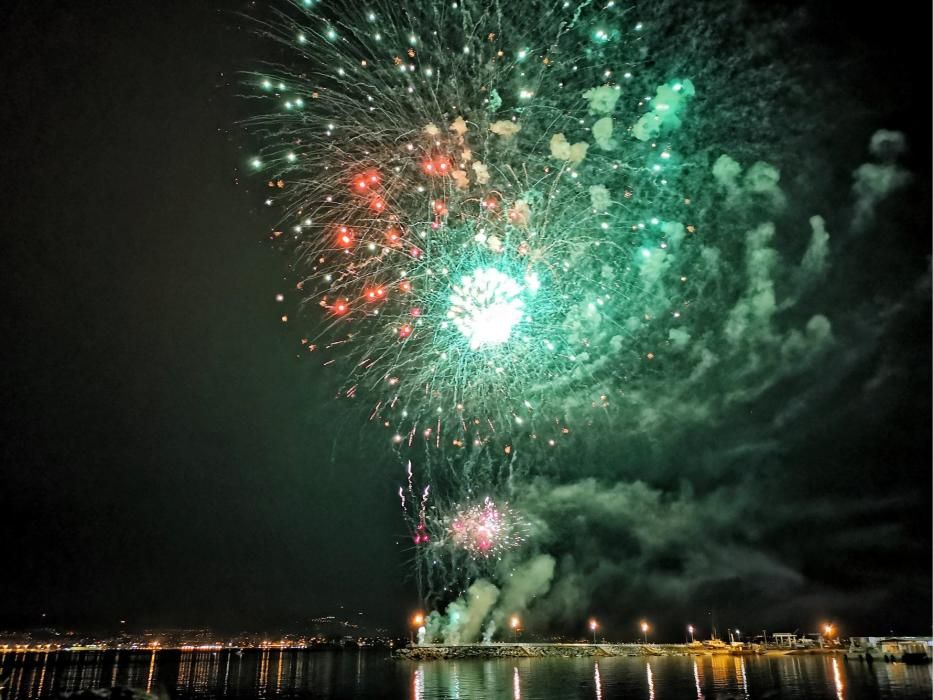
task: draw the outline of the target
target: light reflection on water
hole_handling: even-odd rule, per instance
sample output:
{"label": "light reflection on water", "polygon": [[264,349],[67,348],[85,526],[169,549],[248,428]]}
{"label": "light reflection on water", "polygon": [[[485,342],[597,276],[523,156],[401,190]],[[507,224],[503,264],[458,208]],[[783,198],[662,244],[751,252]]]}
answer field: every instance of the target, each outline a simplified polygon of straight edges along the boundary
{"label": "light reflection on water", "polygon": [[693,664],[693,670],[696,692],[697,696],[697,700],[704,700],[702,689],[700,684],[699,673],[699,664],[698,660],[694,657]]}
{"label": "light reflection on water", "polygon": [[811,698],[831,700],[858,700],[862,698],[931,698],[931,668],[897,664],[848,662],[841,656],[738,657],[725,655],[708,657],[623,657],[560,659],[486,659],[428,662],[397,662],[381,651],[321,652],[310,651],[180,652],[163,650],[158,652],[0,653],[0,679],[7,679],[7,700],[43,700],[76,690],[111,685],[144,689],[159,695],[184,700],[294,698],[409,698],[413,700],[467,700],[473,698],[511,698],[515,700],[553,700],[571,698],[662,700],[695,697],[699,700],[719,698]]}
{"label": "light reflection on water", "polygon": [[835,685],[837,696],[837,700],[844,700],[844,686],[840,672],[838,660],[834,657],[832,661]]}

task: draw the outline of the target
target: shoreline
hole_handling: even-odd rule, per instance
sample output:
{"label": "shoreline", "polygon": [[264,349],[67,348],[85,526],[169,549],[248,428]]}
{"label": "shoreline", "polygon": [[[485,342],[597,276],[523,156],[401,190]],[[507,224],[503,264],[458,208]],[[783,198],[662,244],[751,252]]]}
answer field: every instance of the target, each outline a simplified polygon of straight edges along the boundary
{"label": "shoreline", "polygon": [[711,656],[715,655],[754,656],[819,655],[843,653],[844,649],[767,649],[757,650],[691,646],[686,644],[598,643],[513,643],[464,644],[452,645],[443,644],[416,645],[399,649],[393,653],[393,659],[423,661],[434,660],[479,658],[563,658],[631,656],[636,657],[663,656]]}

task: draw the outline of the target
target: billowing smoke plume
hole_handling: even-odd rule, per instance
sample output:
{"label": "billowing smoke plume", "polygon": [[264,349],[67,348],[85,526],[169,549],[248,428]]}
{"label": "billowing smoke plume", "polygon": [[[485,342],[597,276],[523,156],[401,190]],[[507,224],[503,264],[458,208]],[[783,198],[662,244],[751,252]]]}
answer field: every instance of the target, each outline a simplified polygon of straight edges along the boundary
{"label": "billowing smoke plume", "polygon": [[881,129],[872,136],[869,149],[872,155],[878,162],[863,163],[854,172],[853,192],[855,203],[852,224],[854,230],[860,232],[874,222],[877,206],[891,194],[907,185],[911,179],[911,175],[897,164],[897,160],[906,150],[906,139],[902,133]]}
{"label": "billowing smoke plume", "polygon": [[484,622],[499,596],[499,589],[487,580],[480,580],[473,583],[463,596],[449,605],[445,612],[433,611],[428,617],[426,623],[426,641],[431,642],[438,641],[449,644],[456,644],[472,642],[478,639]]}
{"label": "billowing smoke plume", "polygon": [[512,615],[525,613],[537,598],[545,594],[549,590],[555,569],[555,559],[548,555],[539,555],[509,572],[497,606],[487,626],[486,640],[492,639],[494,631],[503,630]]}
{"label": "billowing smoke plume", "polygon": [[[737,605],[756,615],[765,608],[782,624],[786,615],[858,602],[836,587],[840,562],[871,551],[883,558],[887,541],[905,537],[890,521],[896,499],[834,495],[833,482],[813,461],[814,431],[831,431],[824,460],[833,463],[832,447],[850,439],[843,419],[833,420],[841,405],[869,414],[904,388],[910,378],[897,372],[885,339],[904,325],[929,293],[929,269],[922,264],[908,284],[879,281],[866,296],[849,277],[859,241],[878,240],[878,211],[912,180],[893,160],[903,155],[906,143],[899,133],[882,131],[872,136],[869,151],[876,161],[856,168],[855,204],[805,210],[777,167],[760,160],[747,165],[726,155],[711,159],[708,174],[717,186],[700,205],[709,216],[674,224],[686,236],[702,236],[702,264],[687,282],[693,296],[687,312],[703,319],[672,329],[652,352],[659,372],[611,378],[604,394],[605,423],[590,419],[573,460],[559,454],[551,471],[522,477],[512,504],[534,524],[525,560],[478,582],[442,614],[433,614],[427,638],[449,643],[508,638],[508,617],[521,614],[524,628],[577,630],[601,608],[623,618],[674,610],[691,617],[706,599],[734,590]],[[587,371],[610,372],[612,352],[597,349],[625,341],[591,315],[578,331],[594,350]],[[592,398],[567,392],[566,415],[589,416]],[[802,483],[819,489],[802,500],[795,491]],[[866,579],[865,600],[884,601]],[[861,302],[843,306],[836,301],[841,290]],[[810,528],[841,534],[807,539]],[[813,568],[813,560],[836,563],[825,571]],[[673,296],[675,291],[660,289],[659,297]]]}
{"label": "billowing smoke plume", "polygon": [[[629,377],[606,410],[611,417],[601,429],[594,423],[585,465],[534,480],[516,505],[540,525],[536,544],[556,558],[554,581],[531,615],[569,629],[578,628],[597,604],[610,607],[615,614],[636,616],[670,607],[691,613],[705,597],[730,590],[777,614],[854,603],[836,589],[832,572],[813,571],[813,557],[840,562],[867,551],[884,552],[887,539],[904,537],[883,521],[896,502],[878,498],[809,493],[804,507],[794,495],[797,484],[822,482],[818,464],[810,466],[813,431],[832,424],[831,415],[841,404],[871,413],[884,383],[886,396],[895,391],[890,359],[880,355],[887,336],[902,327],[929,294],[929,267],[916,265],[916,276],[898,288],[879,277],[870,294],[861,293],[838,270],[852,269],[850,241],[879,233],[872,226],[884,201],[909,185],[912,175],[895,163],[906,148],[904,136],[883,130],[871,137],[869,151],[876,161],[856,168],[852,211],[799,212],[776,167],[761,161],[746,167],[725,154],[714,161],[710,172],[719,187],[716,230],[705,235],[704,265],[696,274],[696,313],[705,313],[706,323],[673,329],[655,357],[664,363],[664,384],[655,376]],[[821,554],[808,541],[788,540],[786,533],[833,527],[857,528],[858,538],[835,537],[836,547]],[[842,288],[860,303],[844,306],[835,302]]]}
{"label": "billowing smoke plume", "polygon": [[423,641],[450,644],[458,644],[475,642],[481,640],[486,643],[494,640],[497,631],[503,631],[505,621],[509,616],[526,611],[535,598],[547,593],[554,573],[555,560],[547,555],[539,555],[502,575],[504,582],[501,590],[487,580],[481,579],[472,584],[463,596],[448,605],[444,612],[434,611],[428,617]]}

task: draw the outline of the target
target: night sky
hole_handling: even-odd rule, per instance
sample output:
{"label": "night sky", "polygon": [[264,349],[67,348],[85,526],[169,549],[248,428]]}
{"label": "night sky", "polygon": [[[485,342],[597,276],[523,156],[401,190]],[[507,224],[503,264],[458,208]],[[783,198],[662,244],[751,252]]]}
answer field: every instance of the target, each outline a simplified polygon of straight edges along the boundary
{"label": "night sky", "polygon": [[[0,443],[4,529],[0,585],[0,627],[39,625],[42,618],[62,626],[207,626],[235,630],[296,626],[316,615],[365,612],[368,620],[400,628],[417,602],[399,542],[407,540],[395,493],[404,474],[378,434],[333,397],[335,380],[315,363],[298,357],[297,333],[280,321],[287,259],[266,240],[274,216],[262,207],[263,181],[242,172],[252,144],[237,122],[249,114],[235,75],[266,50],[236,15],[250,6],[194,2],[13,2],[1,9],[4,132],[0,280],[3,296]],[[903,161],[913,182],[882,208],[883,229],[851,241],[834,271],[850,281],[825,292],[823,311],[844,310],[835,335],[849,346],[807,375],[773,385],[751,404],[674,442],[636,442],[621,476],[637,471],[650,488],[683,499],[718,493],[696,507],[697,533],[755,532],[763,564],[723,542],[721,568],[736,556],[734,576],[712,579],[670,605],[664,599],[681,572],[671,551],[646,554],[637,586],[641,601],[621,600],[617,581],[635,574],[617,569],[589,591],[587,607],[625,631],[644,613],[656,620],[662,636],[678,638],[684,618],[701,621],[711,607],[723,626],[810,628],[829,617],[853,633],[930,633],[930,192],[929,19],[916,3],[876,7],[863,15],[837,15],[829,8],[789,3],[750,16],[795,18],[793,40],[809,64],[808,81],[837,84],[839,101],[798,122],[801,142],[836,159],[822,169],[837,201],[846,203],[854,169],[867,159],[867,140],[879,127],[904,132],[910,148]],[[619,532],[592,527],[585,535],[612,569]],[[567,459],[590,459],[618,453],[609,435]],[[574,630],[557,616],[552,629]],[[782,152],[785,173],[795,156]],[[734,484],[731,498],[716,487]]]}

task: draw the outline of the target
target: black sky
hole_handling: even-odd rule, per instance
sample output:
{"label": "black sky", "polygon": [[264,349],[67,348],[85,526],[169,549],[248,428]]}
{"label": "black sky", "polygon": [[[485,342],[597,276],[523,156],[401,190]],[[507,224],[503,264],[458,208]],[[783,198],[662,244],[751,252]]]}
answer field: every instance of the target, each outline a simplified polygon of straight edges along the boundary
{"label": "black sky", "polygon": [[[285,262],[264,240],[272,219],[261,207],[262,183],[236,179],[249,145],[233,123],[246,114],[233,86],[257,44],[234,14],[246,6],[196,2],[101,2],[90,3],[11,2],[1,10],[3,97],[2,239],[0,248],[2,362],[0,366],[0,466],[4,529],[0,582],[0,625],[33,625],[44,612],[57,624],[210,625],[229,628],[269,627],[339,610],[365,611],[378,621],[397,625],[415,602],[396,542],[404,531],[394,498],[399,466],[372,441],[361,441],[354,421],[335,421],[330,386],[311,363],[296,360],[296,336],[278,321]],[[819,489],[894,497],[912,490],[926,495],[899,516],[897,506],[884,511],[911,534],[910,541],[877,565],[914,579],[930,572],[929,307],[920,305],[900,332],[905,351],[896,366],[918,379],[871,415],[856,414],[803,434],[793,452],[836,467],[788,487],[804,503]],[[914,144],[912,168],[929,179],[929,20],[912,2],[841,17],[825,7],[816,9],[811,39],[843,57],[872,46],[878,51],[877,74],[866,74],[864,101],[892,100],[884,111]],[[901,626],[929,612],[930,587],[910,590]],[[910,256],[929,255],[930,230],[919,230]],[[847,448],[845,436],[861,432],[870,437]],[[787,532],[805,546],[811,532]],[[928,618],[915,631],[930,631]]]}
{"label": "black sky", "polygon": [[65,623],[101,622],[121,617],[143,624],[268,623],[335,610],[339,603],[385,614],[386,588],[400,601],[394,552],[395,502],[384,498],[394,482],[380,464],[355,463],[347,480],[346,453],[330,445],[333,426],[319,407],[329,397],[295,360],[297,340],[279,323],[275,294],[283,289],[283,262],[264,241],[271,221],[257,214],[263,192],[237,184],[236,171],[243,158],[233,124],[242,114],[230,78],[252,40],[229,9],[214,10],[205,3],[107,3],[43,9],[27,2],[8,12],[4,67],[12,128],[5,158],[3,267],[4,329],[2,456],[8,537],[0,606],[5,617],[26,621],[42,611]]}

